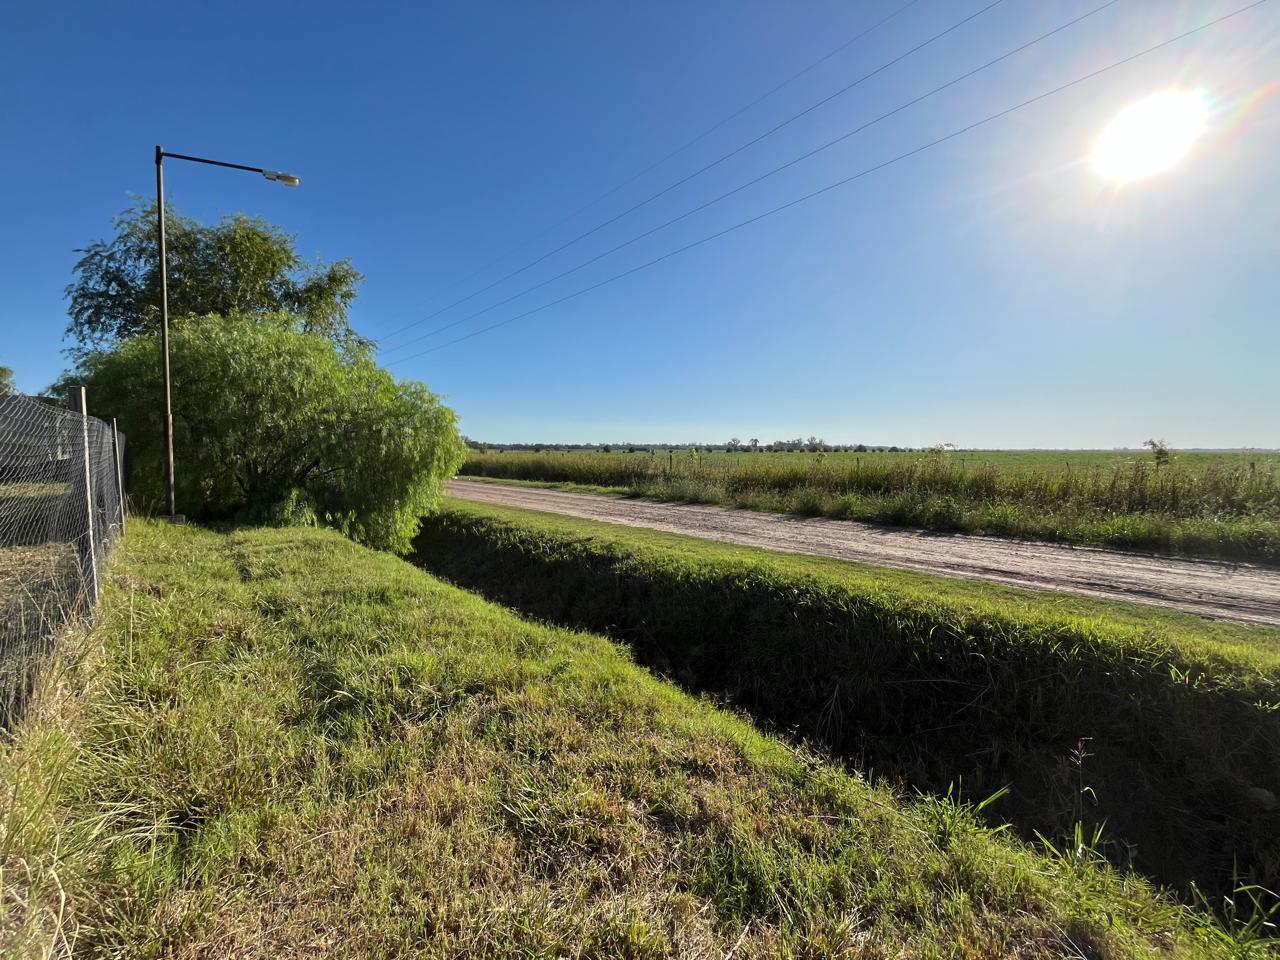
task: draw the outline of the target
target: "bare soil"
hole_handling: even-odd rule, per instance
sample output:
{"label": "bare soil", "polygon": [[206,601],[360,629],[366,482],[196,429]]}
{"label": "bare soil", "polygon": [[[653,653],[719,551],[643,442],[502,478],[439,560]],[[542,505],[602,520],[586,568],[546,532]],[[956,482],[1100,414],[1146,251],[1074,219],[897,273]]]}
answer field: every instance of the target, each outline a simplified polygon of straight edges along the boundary
{"label": "bare soil", "polygon": [[1030,541],[932,533],[846,521],[762,513],[712,506],[657,503],[634,499],[456,479],[448,484],[448,495],[465,500],[526,509],[693,536],[728,543],[794,553],[822,556],[961,579],[983,580],[1032,589],[1064,592],[1171,608],[1209,618],[1280,626],[1280,570],[1249,564],[1175,558]]}

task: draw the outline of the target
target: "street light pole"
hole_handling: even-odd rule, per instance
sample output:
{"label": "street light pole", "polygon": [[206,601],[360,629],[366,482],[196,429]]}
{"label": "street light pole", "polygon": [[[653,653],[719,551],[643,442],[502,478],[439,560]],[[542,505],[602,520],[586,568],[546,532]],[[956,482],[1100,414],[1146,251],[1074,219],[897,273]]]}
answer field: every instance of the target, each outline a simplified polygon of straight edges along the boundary
{"label": "street light pole", "polygon": [[160,305],[164,412],[163,410],[163,444],[165,460],[166,515],[172,519],[176,517],[173,441],[173,435],[168,309],[166,237],[163,185],[163,160],[165,155],[160,145],[155,148],[160,283],[161,289]]}
{"label": "street light pole", "polygon": [[166,237],[163,178],[163,162],[166,157],[210,165],[258,173],[267,178],[293,188],[299,185],[301,179],[293,174],[256,167],[179,154],[167,153],[158,144],[155,149],[158,238],[159,251],[162,366],[164,399],[163,432],[167,518],[173,522],[181,522],[183,518],[176,513],[172,402],[169,337]]}

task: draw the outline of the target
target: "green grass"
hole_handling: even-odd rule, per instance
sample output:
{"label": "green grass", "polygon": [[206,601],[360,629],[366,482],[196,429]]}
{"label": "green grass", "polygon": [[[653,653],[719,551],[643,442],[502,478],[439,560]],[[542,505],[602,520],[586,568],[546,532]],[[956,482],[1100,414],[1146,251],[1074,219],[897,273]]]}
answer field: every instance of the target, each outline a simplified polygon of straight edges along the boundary
{"label": "green grass", "polygon": [[0,747],[0,948],[6,956],[429,957],[1135,957],[1262,956],[1267,948],[1244,926],[1228,932],[1135,879],[1116,876],[1085,849],[1047,857],[977,824],[972,811],[942,799],[913,801],[849,774],[651,676],[602,637],[533,624],[389,557],[316,530],[246,530],[226,534],[136,520],[110,572],[100,621],[68,668],[51,677],[14,739]]}
{"label": "green grass", "polygon": [[427,569],[544,619],[608,633],[631,644],[639,659],[693,689],[725,697],[781,728],[821,741],[865,770],[939,794],[954,787],[972,800],[1012,787],[987,814],[1014,823],[1026,837],[1068,838],[1079,823],[1090,831],[1105,824],[1105,852],[1179,889],[1228,893],[1243,875],[1273,886],[1280,880],[1280,832],[1274,801],[1280,794],[1280,630],[1211,622],[1168,611],[717,544],[686,537],[544,514],[450,501],[444,514],[427,521],[419,556]]}
{"label": "green grass", "polygon": [[1136,453],[1060,452],[803,454],[733,453],[473,453],[461,469],[462,475],[547,483],[567,483],[670,501],[713,503],[763,510],[862,520],[930,529],[1048,540],[1264,562],[1280,562],[1280,457],[1270,454],[1179,454],[1164,468]]}

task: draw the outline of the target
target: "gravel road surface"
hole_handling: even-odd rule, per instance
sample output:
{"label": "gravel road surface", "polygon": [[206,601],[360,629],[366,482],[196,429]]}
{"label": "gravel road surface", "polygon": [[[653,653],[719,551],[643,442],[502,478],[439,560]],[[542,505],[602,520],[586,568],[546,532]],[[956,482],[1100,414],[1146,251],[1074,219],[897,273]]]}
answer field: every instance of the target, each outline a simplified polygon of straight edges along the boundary
{"label": "gravel road surface", "polygon": [[1166,607],[1211,618],[1280,626],[1280,570],[1249,564],[1171,558],[1038,542],[931,533],[839,520],[807,518],[710,506],[673,504],[513,485],[455,480],[446,486],[449,495],[460,499],[533,510],[693,536],[716,541],[794,553],[823,556],[962,579],[987,580],[1020,587],[1064,592]]}

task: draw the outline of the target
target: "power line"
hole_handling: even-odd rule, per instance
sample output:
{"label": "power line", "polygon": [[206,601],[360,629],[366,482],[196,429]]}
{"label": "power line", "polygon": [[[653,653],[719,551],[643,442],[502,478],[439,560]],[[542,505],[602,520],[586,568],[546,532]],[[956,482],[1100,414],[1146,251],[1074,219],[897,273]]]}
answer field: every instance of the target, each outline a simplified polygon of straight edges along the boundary
{"label": "power line", "polygon": [[498,308],[557,281],[660,231],[858,134],[873,126],[994,66],[1115,5],[1121,0],[1107,0],[1101,5],[894,108],[815,148],[761,174],[650,229],[628,239],[562,272],[496,302],[391,348],[386,352],[394,353]]}
{"label": "power line", "polygon": [[1255,0],[1253,2],[1182,33],[983,118],[926,143],[759,214],[672,250],[658,257],[542,305],[415,354],[393,361],[392,365],[403,363],[456,344],[561,304],[646,269],[747,226],[843,186],[954,139],[992,122],[1192,36],[1262,5],[1270,0]]}
{"label": "power line", "polygon": [[[909,0],[907,2],[827,53],[777,84],[765,92],[681,145],[535,235],[527,238],[471,272],[447,285],[441,292],[446,292],[472,279],[516,252],[539,240],[696,144],[792,83],[834,57],[917,4],[921,0]],[[387,335],[394,336],[407,327]]]}
{"label": "power line", "polygon": [[775,125],[770,129],[615,215],[475,291],[443,307],[388,334],[386,339],[390,339],[443,313],[501,284],[628,215],[769,137],[780,130],[946,36],[1005,1],[991,0],[986,5],[901,54]]}

